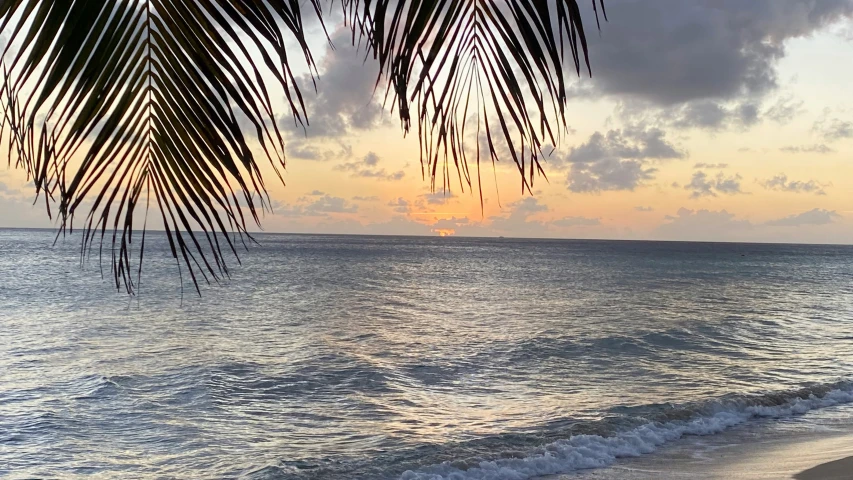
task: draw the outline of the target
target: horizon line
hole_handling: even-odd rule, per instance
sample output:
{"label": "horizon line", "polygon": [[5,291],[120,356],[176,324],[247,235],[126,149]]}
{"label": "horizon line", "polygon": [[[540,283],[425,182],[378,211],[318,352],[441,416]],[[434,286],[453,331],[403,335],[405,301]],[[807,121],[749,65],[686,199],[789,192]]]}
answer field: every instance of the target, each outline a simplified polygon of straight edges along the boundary
{"label": "horizon line", "polygon": [[[655,239],[599,238],[543,237],[520,237],[508,235],[500,236],[489,236],[451,235],[447,236],[433,235],[404,234],[362,233],[299,232],[277,232],[257,231],[255,232],[247,232],[249,236],[260,235],[305,236],[341,236],[374,237],[425,238],[433,238],[451,242],[453,238],[469,239],[502,240],[588,242],[630,242],[653,243],[685,243],[718,244],[767,245],[827,246],[853,247],[853,243],[818,243],[779,241],[744,241],[722,240],[689,240]],[[10,227],[0,226],[0,231],[8,230],[29,231],[48,231],[57,234],[57,237],[70,237],[83,230],[81,229],[70,230],[65,234],[57,228],[39,227]],[[146,233],[167,233],[162,229],[147,229]],[[134,233],[142,234],[143,230],[133,230]],[[229,235],[239,235],[239,232],[230,232]],[[193,233],[205,233],[200,230]],[[223,235],[222,231],[216,234]]]}

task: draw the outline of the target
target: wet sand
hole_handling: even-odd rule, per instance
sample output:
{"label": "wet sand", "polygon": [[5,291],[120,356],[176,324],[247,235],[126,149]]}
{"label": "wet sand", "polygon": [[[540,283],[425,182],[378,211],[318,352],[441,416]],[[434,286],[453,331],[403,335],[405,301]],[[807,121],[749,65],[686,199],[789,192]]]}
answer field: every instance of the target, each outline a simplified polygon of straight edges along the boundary
{"label": "wet sand", "polygon": [[853,455],[842,459],[828,462],[798,473],[793,477],[797,480],[848,480],[853,479]]}

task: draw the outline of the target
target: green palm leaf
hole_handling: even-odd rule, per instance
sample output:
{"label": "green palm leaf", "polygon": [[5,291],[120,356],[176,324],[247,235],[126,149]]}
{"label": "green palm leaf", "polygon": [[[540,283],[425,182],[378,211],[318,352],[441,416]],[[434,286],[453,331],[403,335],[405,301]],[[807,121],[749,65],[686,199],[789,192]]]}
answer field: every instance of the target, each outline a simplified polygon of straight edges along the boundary
{"label": "green palm leaf", "polygon": [[[11,39],[2,56],[0,140],[9,150],[9,161],[26,170],[49,211],[55,200],[61,233],[73,229],[75,214],[82,216],[84,257],[95,244],[111,246],[112,272],[117,288],[135,289],[130,250],[140,226],[134,224],[135,214],[155,206],[161,215],[173,257],[186,267],[195,285],[229,274],[223,252],[237,252],[235,243],[248,238],[246,216],[259,225],[259,214],[269,201],[258,162],[269,161],[281,180],[284,145],[271,98],[283,93],[296,124],[307,124],[306,106],[294,76],[286,44],[297,45],[300,61],[316,74],[303,23],[306,14],[323,20],[322,0],[0,0],[0,33]],[[434,183],[441,164],[444,187],[449,186],[450,161],[456,166],[461,187],[473,185],[468,163],[469,128],[475,128],[477,179],[480,162],[479,136],[484,128],[492,162],[499,160],[493,136],[500,134],[521,174],[523,190],[530,191],[535,172],[544,173],[539,163],[543,142],[555,143],[565,129],[566,86],[564,74],[568,67],[580,73],[582,56],[588,65],[584,31],[576,0],[446,0],[430,1],[340,0],[357,42],[362,40],[381,66],[380,81],[387,80],[386,99],[391,99],[407,133],[410,129],[414,109],[421,141],[421,164]],[[137,275],[141,268],[146,227],[142,224]],[[263,153],[259,159],[251,149],[257,142]]]}

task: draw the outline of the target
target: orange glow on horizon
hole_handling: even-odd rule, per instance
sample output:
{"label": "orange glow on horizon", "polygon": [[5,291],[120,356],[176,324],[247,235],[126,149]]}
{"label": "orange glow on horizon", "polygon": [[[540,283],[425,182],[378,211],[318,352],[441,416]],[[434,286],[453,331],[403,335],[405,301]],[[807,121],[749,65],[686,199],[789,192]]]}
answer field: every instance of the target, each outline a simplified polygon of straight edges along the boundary
{"label": "orange glow on horizon", "polygon": [[409,214],[412,215],[425,216],[430,215],[444,216],[453,215],[466,215],[469,213],[467,212],[414,212]]}

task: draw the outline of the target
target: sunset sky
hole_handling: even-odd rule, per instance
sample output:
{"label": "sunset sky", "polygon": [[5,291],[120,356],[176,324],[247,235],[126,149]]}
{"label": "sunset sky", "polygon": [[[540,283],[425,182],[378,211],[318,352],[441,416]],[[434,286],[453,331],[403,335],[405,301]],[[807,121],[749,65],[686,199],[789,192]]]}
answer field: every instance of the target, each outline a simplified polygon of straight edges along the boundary
{"label": "sunset sky", "polygon": [[[307,95],[311,125],[306,134],[293,127],[282,102],[282,123],[288,133],[286,187],[266,178],[275,208],[263,218],[264,231],[426,235],[447,234],[479,236],[853,243],[853,6],[853,2],[777,0],[753,1],[607,1],[609,21],[589,36],[593,78],[573,76],[568,121],[572,129],[545,164],[548,180],[537,177],[533,196],[521,194],[519,175],[510,158],[505,158],[492,175],[491,164],[483,173],[484,210],[476,191],[461,191],[453,170],[452,190],[431,192],[429,179],[422,178],[416,131],[404,139],[396,116],[381,108],[381,98],[371,97],[377,68],[349,47],[349,30],[329,28],[337,49],[327,48],[317,27],[313,38],[320,71],[319,95]],[[43,205],[31,206],[33,193],[22,172],[0,168],[0,227],[50,227]],[[584,1],[586,25],[595,28],[591,8]]]}

